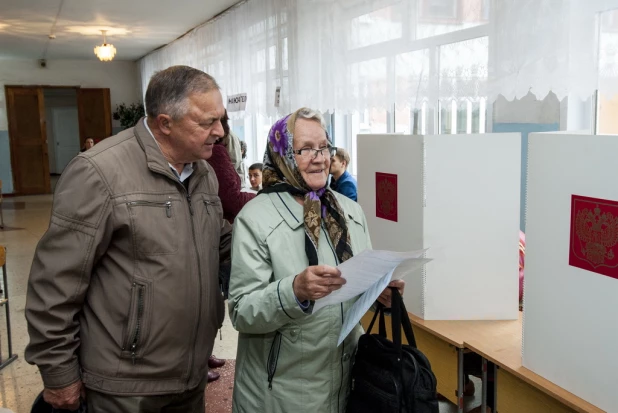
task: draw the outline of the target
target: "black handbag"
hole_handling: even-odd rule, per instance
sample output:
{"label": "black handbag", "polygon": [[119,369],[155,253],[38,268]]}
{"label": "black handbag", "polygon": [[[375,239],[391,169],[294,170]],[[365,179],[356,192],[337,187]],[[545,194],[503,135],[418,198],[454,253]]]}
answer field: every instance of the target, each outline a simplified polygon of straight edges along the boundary
{"label": "black handbag", "polygon": [[[392,306],[391,310],[393,341],[387,339],[384,308],[380,303],[367,332],[360,337],[352,373],[352,383],[347,405],[347,413],[389,413],[393,412],[412,413],[439,413],[436,386],[437,382],[427,358],[417,347],[411,323],[401,296],[396,288],[391,287],[392,293]],[[379,335],[370,333],[379,314]],[[409,345],[402,345],[401,336],[402,326]]]}

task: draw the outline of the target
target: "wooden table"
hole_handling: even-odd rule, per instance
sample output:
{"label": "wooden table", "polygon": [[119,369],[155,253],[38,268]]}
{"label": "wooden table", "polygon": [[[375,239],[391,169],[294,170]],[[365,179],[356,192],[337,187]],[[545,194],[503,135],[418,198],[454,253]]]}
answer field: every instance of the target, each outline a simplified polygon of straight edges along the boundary
{"label": "wooden table", "polygon": [[474,337],[469,337],[464,341],[465,347],[480,355],[498,366],[497,373],[495,377],[497,394],[497,412],[502,413],[571,413],[575,412],[584,413],[603,413],[604,411],[591,404],[522,366],[522,318],[520,313],[519,321],[498,321],[492,326],[478,326],[474,332]]}
{"label": "wooden table", "polygon": [[[487,359],[496,365],[495,386],[497,409],[498,413],[604,413],[600,409],[525,368],[521,365],[522,347],[522,312],[518,320],[502,321],[427,321],[410,314],[418,347],[427,356],[438,379],[438,392],[450,401],[458,405],[458,412],[463,412],[463,388],[464,384],[463,361],[464,352],[470,350],[482,356],[485,367]],[[368,312],[361,321],[364,328],[368,327],[374,313]],[[486,400],[486,374],[483,374],[483,406]],[[387,331],[390,337],[390,318],[387,322]],[[372,332],[378,332],[376,324]]]}

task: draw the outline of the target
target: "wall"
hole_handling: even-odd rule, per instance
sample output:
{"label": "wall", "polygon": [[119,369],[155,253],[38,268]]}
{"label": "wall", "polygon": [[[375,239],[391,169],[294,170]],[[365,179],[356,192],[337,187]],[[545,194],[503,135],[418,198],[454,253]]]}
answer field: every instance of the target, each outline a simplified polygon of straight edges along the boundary
{"label": "wall", "polygon": [[[46,127],[48,147],[49,163],[49,169],[51,174],[55,174],[61,172],[56,170],[56,161],[55,156],[56,142],[56,138],[54,135],[53,108],[72,107],[77,108],[77,94],[76,89],[43,89],[46,118]],[[77,142],[79,142],[79,136],[77,136]]]}
{"label": "wall", "polygon": [[538,100],[530,93],[521,99],[510,101],[501,96],[497,98],[493,106],[493,119],[492,132],[496,133],[509,132],[521,132],[521,176],[520,219],[520,229],[525,232],[526,194],[527,190],[528,140],[528,134],[532,132],[547,132],[560,130],[561,112],[561,103],[553,92],[549,94],[542,100]]}
{"label": "wall", "polygon": [[[10,164],[10,154],[7,119],[6,112],[5,85],[26,85],[75,86],[99,88],[110,88],[112,112],[116,105],[123,102],[129,104],[141,100],[138,72],[136,63],[125,61],[106,62],[79,60],[49,60],[46,69],[39,68],[36,60],[0,60],[0,178],[3,182],[2,193],[13,193],[12,175]],[[114,121],[113,126],[114,133],[120,130],[119,124]]]}

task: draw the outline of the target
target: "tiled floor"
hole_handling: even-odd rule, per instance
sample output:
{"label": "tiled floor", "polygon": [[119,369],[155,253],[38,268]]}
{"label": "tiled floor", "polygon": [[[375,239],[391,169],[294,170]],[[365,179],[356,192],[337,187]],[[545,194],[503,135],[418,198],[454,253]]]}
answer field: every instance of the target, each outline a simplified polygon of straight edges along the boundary
{"label": "tiled floor", "polygon": [[[26,363],[23,356],[24,349],[28,341],[24,310],[27,281],[31,263],[36,245],[48,226],[52,199],[50,195],[13,198],[5,198],[3,207],[5,224],[10,230],[0,230],[0,245],[7,247],[7,266],[11,312],[11,319],[14,351],[18,354],[19,358],[0,372],[0,413],[28,413],[35,397],[42,389],[42,383],[37,368]],[[237,334],[226,317],[222,331],[222,338],[216,338],[214,352],[218,358],[235,359],[236,353]],[[0,335],[2,358],[6,357],[7,352],[4,308],[0,306]],[[440,406],[440,413],[452,413],[456,411],[455,406],[442,402]],[[466,401],[466,405],[470,407],[480,404],[480,399],[476,397]],[[478,392],[480,394],[480,383],[476,381]]]}

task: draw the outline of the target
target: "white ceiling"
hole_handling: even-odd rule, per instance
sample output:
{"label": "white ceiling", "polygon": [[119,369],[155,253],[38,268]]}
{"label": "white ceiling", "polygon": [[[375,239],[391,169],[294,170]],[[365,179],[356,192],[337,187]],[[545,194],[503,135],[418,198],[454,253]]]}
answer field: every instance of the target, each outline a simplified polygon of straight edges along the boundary
{"label": "white ceiling", "polygon": [[[116,60],[136,60],[151,51],[170,42],[238,2],[240,0],[0,0],[0,58],[67,59],[80,59],[97,60],[92,49],[103,42],[100,29],[108,29],[107,42],[113,44],[117,50]],[[55,40],[48,40],[48,35],[53,31],[56,36]],[[57,25],[52,28],[58,14]]]}

